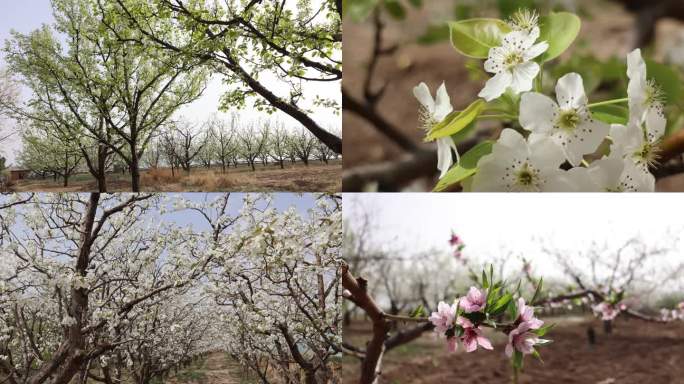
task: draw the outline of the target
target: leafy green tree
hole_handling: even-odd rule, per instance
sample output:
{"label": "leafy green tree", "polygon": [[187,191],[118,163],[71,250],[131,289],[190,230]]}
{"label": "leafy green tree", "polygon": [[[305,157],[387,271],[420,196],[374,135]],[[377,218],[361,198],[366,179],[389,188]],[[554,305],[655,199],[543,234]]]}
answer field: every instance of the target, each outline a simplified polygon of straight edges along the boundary
{"label": "leafy green tree", "polygon": [[[257,96],[253,103],[257,109],[269,111],[279,110],[289,115],[299,122],[317,138],[339,154],[343,148],[341,138],[324,129],[311,117],[312,113],[304,104],[339,108],[334,100],[322,98],[318,95],[305,94],[302,84],[322,83],[341,80],[341,2],[330,0],[300,0],[293,4],[275,0],[265,0],[208,2],[195,0],[153,0],[142,2],[138,0],[97,0],[103,22],[112,30],[124,19],[138,32],[120,35],[126,41],[136,39],[144,46],[151,43],[165,50],[178,53],[186,58],[207,61],[213,70],[221,74],[231,89],[222,98],[223,108],[246,107],[248,99]],[[280,88],[288,88],[284,93]]]}
{"label": "leafy green tree", "polygon": [[58,135],[51,127],[43,126],[35,122],[32,127],[23,130],[22,134],[23,146],[22,150],[19,156],[19,161],[21,165],[27,168],[43,174],[51,173],[55,179],[58,177],[62,178],[64,188],[68,186],[69,179],[82,163],[83,155],[79,148],[74,142],[72,137]]}

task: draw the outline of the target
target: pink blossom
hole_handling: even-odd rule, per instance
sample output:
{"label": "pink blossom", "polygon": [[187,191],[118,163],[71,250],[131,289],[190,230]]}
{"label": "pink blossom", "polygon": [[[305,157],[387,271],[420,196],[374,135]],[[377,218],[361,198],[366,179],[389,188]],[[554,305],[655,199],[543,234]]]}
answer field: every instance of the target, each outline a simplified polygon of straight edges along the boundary
{"label": "pink blossom", "polygon": [[514,351],[519,351],[523,353],[523,355],[533,353],[535,345],[541,341],[536,334],[529,332],[530,328],[530,324],[526,322],[521,322],[517,328],[512,330],[509,334],[509,341],[505,349],[505,353],[509,358],[513,355]]}
{"label": "pink blossom", "polygon": [[449,305],[444,302],[439,302],[437,312],[433,312],[429,318],[430,322],[435,326],[435,332],[444,333],[453,326],[456,314],[456,304]]}
{"label": "pink blossom", "polygon": [[481,311],[485,307],[486,303],[486,292],[481,291],[475,287],[471,287],[468,292],[466,296],[460,298],[460,306],[464,309],[466,313],[469,313]]}
{"label": "pink blossom", "polygon": [[462,244],[460,237],[455,234],[452,233],[452,234],[449,240],[449,244],[452,246],[456,246]]}
{"label": "pink blossom", "polygon": [[534,308],[525,304],[525,300],[522,297],[518,299],[517,305],[518,321],[528,323],[530,329],[538,329],[545,323],[539,319],[534,316]]}
{"label": "pink blossom", "polygon": [[609,303],[603,302],[591,308],[597,314],[601,314],[601,318],[606,321],[610,321],[616,318],[620,311],[619,309],[614,307]]}
{"label": "pink blossom", "polygon": [[470,320],[464,317],[459,316],[456,321],[464,330],[461,340],[465,348],[466,352],[472,352],[476,350],[478,345],[485,349],[492,350],[493,348],[491,342],[485,337],[484,337],[480,326],[475,327]]}
{"label": "pink blossom", "polygon": [[447,351],[450,352],[456,352],[457,348],[457,337],[453,336],[447,338]]}
{"label": "pink blossom", "polygon": [[462,252],[459,250],[455,250],[453,254],[456,259],[459,260],[462,258]]}

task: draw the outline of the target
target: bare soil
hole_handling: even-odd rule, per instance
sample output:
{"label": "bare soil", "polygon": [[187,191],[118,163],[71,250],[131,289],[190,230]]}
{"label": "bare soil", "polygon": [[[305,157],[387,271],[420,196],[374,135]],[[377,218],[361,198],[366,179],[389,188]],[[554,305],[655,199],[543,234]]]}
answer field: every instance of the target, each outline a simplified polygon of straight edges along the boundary
{"label": "bare soil", "polygon": [[[588,318],[575,317],[549,320],[558,324],[547,336],[554,342],[540,349],[544,364],[530,357],[525,358],[525,368],[520,377],[520,383],[599,384],[684,384],[684,323],[657,324],[631,319],[617,318],[612,334],[605,334],[599,321]],[[495,348],[493,352],[481,350],[468,354],[460,350],[454,354],[446,354],[444,341],[436,339],[432,332],[415,341],[390,351],[385,355],[381,383],[401,384],[458,383],[498,384],[511,382],[511,371],[510,364],[503,352],[506,341],[502,334],[491,338]],[[359,346],[362,340],[368,340],[370,333],[368,325],[364,323],[356,323],[345,331],[345,338]],[[351,384],[358,380],[359,366],[357,360],[346,357],[343,365],[344,383]],[[591,325],[596,330],[597,345],[590,346],[587,341],[587,328]]]}
{"label": "bare soil", "polygon": [[[257,165],[255,173],[247,166],[231,167],[224,174],[220,168],[193,168],[189,174],[183,171],[176,171],[174,176],[169,168],[141,171],[141,191],[150,192],[215,192],[219,191],[246,192],[274,192],[278,191],[301,192],[341,192],[341,181],[342,161],[336,160],[326,164],[316,161],[311,161],[309,167],[299,163],[293,165],[288,163],[282,171],[278,165],[272,164],[265,166]],[[78,174],[71,177],[68,187],[64,187],[61,181],[35,179],[21,180],[9,188],[13,192],[76,192],[95,191],[98,187],[90,174]],[[130,174],[108,174],[108,192],[130,192]]]}
{"label": "bare soil", "polygon": [[189,368],[181,372],[174,377],[165,382],[169,384],[255,384],[259,382],[255,375],[241,367],[229,356],[223,353],[213,353],[195,366]]}

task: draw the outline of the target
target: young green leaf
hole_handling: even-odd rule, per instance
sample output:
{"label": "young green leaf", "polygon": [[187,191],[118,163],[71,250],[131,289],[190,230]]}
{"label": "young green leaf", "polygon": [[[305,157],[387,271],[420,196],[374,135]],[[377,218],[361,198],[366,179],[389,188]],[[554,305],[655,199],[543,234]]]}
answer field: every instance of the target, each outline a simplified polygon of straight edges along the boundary
{"label": "young green leaf", "polygon": [[605,123],[610,124],[620,124],[624,125],[627,124],[629,116],[629,110],[625,107],[617,105],[602,105],[589,108],[593,117]]}
{"label": "young green leaf", "polygon": [[540,36],[538,41],[545,41],[549,44],[549,48],[541,57],[542,62],[549,61],[561,55],[575,40],[581,28],[581,21],[579,17],[574,14],[566,12],[561,12],[557,13],[551,13],[540,18]]}
{"label": "young green leaf", "polygon": [[503,21],[498,19],[488,18],[475,18],[449,23],[450,31],[450,37],[452,45],[458,52],[468,57],[482,59],[487,59],[490,49],[500,45],[502,37],[511,30],[510,26]]}
{"label": "young green leaf", "polygon": [[480,115],[486,106],[486,101],[480,99],[470,104],[464,111],[457,112],[455,111],[451,113],[442,121],[430,129],[426,138],[425,141],[432,141],[436,139],[453,135],[464,129]]}
{"label": "young green leaf", "polygon": [[477,164],[482,157],[492,152],[493,141],[485,141],[480,143],[464,154],[460,158],[460,162],[449,170],[446,175],[439,180],[433,191],[442,191],[476,173],[477,169]]}
{"label": "young green leaf", "polygon": [[486,289],[489,288],[489,283],[486,272],[483,269],[482,274],[482,287]]}

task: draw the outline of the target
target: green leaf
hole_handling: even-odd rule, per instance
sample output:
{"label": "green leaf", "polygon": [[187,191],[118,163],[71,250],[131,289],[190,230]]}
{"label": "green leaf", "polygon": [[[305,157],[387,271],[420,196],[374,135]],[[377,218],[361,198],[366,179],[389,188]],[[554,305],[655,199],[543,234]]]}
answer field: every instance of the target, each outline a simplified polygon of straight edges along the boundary
{"label": "green leaf", "polygon": [[482,99],[479,99],[472,103],[464,110],[459,112],[455,111],[451,113],[442,121],[436,125],[429,131],[425,141],[432,141],[436,139],[456,134],[465,128],[479,116],[486,106],[486,102]]}
{"label": "green leaf", "polygon": [[410,313],[410,317],[414,317],[412,318],[418,317],[425,316],[426,312],[425,311],[423,305],[419,305],[415,310]]}
{"label": "green leaf", "polygon": [[349,16],[352,20],[356,22],[360,22],[366,19],[373,10],[378,4],[380,0],[344,0],[343,5],[343,12],[345,16]]}
{"label": "green leaf", "polygon": [[490,281],[493,282],[494,282],[493,269],[493,264],[490,264],[489,273]]}
{"label": "green leaf", "polygon": [[489,282],[485,271],[483,269],[482,274],[482,287],[486,289],[489,288]]}
{"label": "green leaf", "polygon": [[506,310],[508,314],[508,316],[512,319],[517,319],[518,315],[517,310],[517,303],[513,300],[509,302],[509,303]]}
{"label": "green leaf", "polygon": [[420,8],[422,5],[422,0],[408,0],[411,5],[416,8]]}
{"label": "green leaf", "polygon": [[532,355],[536,358],[543,364],[543,361],[540,354],[539,353],[536,349],[533,349]]}
{"label": "green leaf", "polygon": [[665,96],[667,104],[676,104],[679,100],[681,96],[681,88],[680,77],[677,72],[667,65],[661,64],[651,60],[645,59],[648,77],[654,80],[661,88]]}
{"label": "green leaf", "polygon": [[605,123],[610,124],[627,124],[629,117],[629,111],[626,107],[618,105],[601,105],[599,106],[591,107],[590,110],[593,117]]}
{"label": "green leaf", "polygon": [[450,37],[452,45],[457,51],[466,56],[481,59],[487,59],[490,49],[500,45],[503,35],[511,31],[510,26],[503,21],[498,19],[488,18],[475,18],[461,21],[449,22],[450,32]]}
{"label": "green leaf", "polygon": [[541,327],[536,330],[532,331],[534,333],[538,336],[541,337],[548,333],[548,331],[554,327],[556,325],[554,324],[548,324]]}
{"label": "green leaf", "polygon": [[581,28],[581,20],[574,14],[567,12],[560,12],[549,14],[540,18],[540,36],[538,41],[545,41],[549,44],[549,48],[541,57],[542,62],[549,61],[561,55],[575,40]]}
{"label": "green leaf", "polygon": [[492,316],[497,316],[505,311],[509,303],[512,301],[513,297],[510,293],[506,293],[506,294],[500,297],[497,301],[493,308],[489,311]]}
{"label": "green leaf", "polygon": [[394,18],[399,20],[403,20],[406,16],[406,11],[403,5],[397,0],[384,0],[385,7],[390,15]]}
{"label": "green leaf", "polygon": [[543,286],[543,277],[541,277],[537,285],[533,296],[530,302],[529,301],[529,305],[534,305],[534,303],[540,294]]}
{"label": "green leaf", "polygon": [[461,181],[474,174],[477,170],[477,164],[482,157],[492,152],[493,141],[483,141],[461,156],[458,164],[450,169],[445,176],[441,178],[433,190],[434,191],[443,191],[448,187]]}

